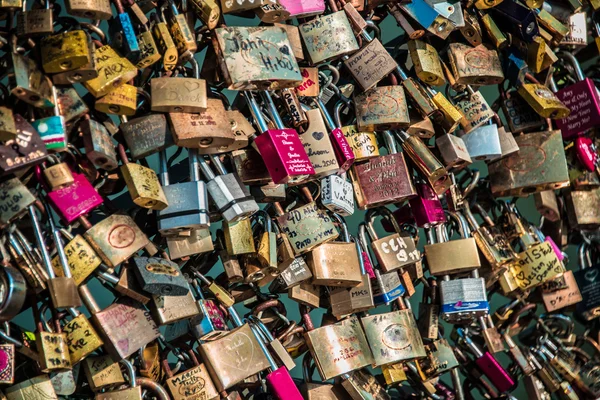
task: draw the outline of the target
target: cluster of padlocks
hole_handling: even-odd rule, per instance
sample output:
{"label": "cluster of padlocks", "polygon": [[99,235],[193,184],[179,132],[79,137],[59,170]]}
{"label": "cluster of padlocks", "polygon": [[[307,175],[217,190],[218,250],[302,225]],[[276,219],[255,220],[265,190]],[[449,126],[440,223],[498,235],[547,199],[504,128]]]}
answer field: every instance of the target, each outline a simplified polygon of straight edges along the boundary
{"label": "cluster of padlocks", "polygon": [[600,46],[596,0],[152,0],[0,0],[0,400],[93,399],[255,400],[412,399],[599,399],[600,395],[600,172],[596,130],[600,122],[600,63],[594,65]]}

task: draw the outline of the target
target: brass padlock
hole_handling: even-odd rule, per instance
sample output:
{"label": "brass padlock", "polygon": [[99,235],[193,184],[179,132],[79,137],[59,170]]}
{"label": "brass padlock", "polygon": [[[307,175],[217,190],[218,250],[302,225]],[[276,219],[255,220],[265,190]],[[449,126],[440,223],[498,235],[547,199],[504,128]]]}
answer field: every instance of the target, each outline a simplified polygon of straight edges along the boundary
{"label": "brass padlock", "polygon": [[34,61],[29,58],[14,52],[11,56],[14,70],[14,75],[10,77],[11,93],[21,100],[35,107],[46,108],[54,107],[52,91],[52,84],[49,78],[40,71]]}
{"label": "brass padlock", "polygon": [[[306,47],[310,59],[313,65],[319,64],[325,61],[331,60],[345,55],[357,51],[359,47],[352,28],[344,11],[339,11],[331,14],[320,16],[306,23],[299,25],[300,34]],[[337,38],[334,41],[330,38]]]}
{"label": "brass padlock", "polygon": [[517,136],[516,141],[519,147],[519,151],[507,157],[489,164],[489,172],[492,193],[496,196],[515,196],[527,195],[542,191],[559,189],[569,185],[569,177],[562,139],[560,131],[546,131]]}
{"label": "brass padlock", "polygon": [[333,214],[334,218],[340,223],[342,232],[343,242],[338,242],[334,241],[322,244],[311,251],[305,259],[312,272],[313,276],[312,282],[316,285],[340,287],[356,286],[362,282],[362,277],[359,260],[362,255],[358,254],[356,246],[351,240],[345,220],[340,216]]}
{"label": "brass padlock", "polygon": [[126,183],[133,201],[133,202],[141,207],[154,210],[163,210],[168,207],[168,203],[157,175],[152,169],[139,164],[129,162],[123,145],[118,146],[120,156],[123,162],[120,171]]}
{"label": "brass padlock", "polygon": [[132,85],[127,84],[123,84],[101,98],[97,99],[95,103],[95,109],[103,113],[121,115],[132,116],[136,114],[137,108],[137,100],[138,88]]}
{"label": "brass padlock", "polygon": [[[207,100],[206,81],[199,78],[199,69],[195,68],[196,72],[194,78],[176,77],[160,77],[151,79],[151,93],[152,111],[158,112],[181,113],[198,113],[206,110],[207,106]],[[196,60],[191,60],[192,64],[196,63]]]}
{"label": "brass padlock", "polygon": [[27,37],[43,35],[49,35],[53,33],[53,11],[50,7],[50,1],[48,0],[44,2],[44,8],[34,8],[27,11],[27,2],[23,0],[23,11],[17,14],[17,34],[20,36]]}
{"label": "brass padlock", "polygon": [[358,129],[368,131],[397,129],[410,126],[410,119],[403,86],[386,86],[384,87],[377,87],[359,94],[355,95],[354,100]]}
{"label": "brass padlock", "polygon": [[426,83],[432,86],[443,86],[446,82],[445,75],[444,75],[437,51],[433,46],[426,42],[421,40],[410,40],[408,43],[410,54],[417,76]]}
{"label": "brass padlock", "polygon": [[46,73],[58,73],[79,68],[89,63],[92,58],[92,50],[89,46],[89,40],[86,32],[82,30],[73,30],[57,34],[46,36],[41,40],[41,57],[43,68]]}
{"label": "brass padlock", "polygon": [[[571,113],[571,110],[561,102],[549,88],[539,83],[524,83],[517,89],[517,93],[541,116],[544,118],[560,119],[565,118]],[[529,75],[526,75],[530,80]]]}
{"label": "brass padlock", "polygon": [[567,208],[567,213],[569,224],[572,229],[577,229],[592,230],[599,226],[600,226],[600,214],[597,209],[596,206],[600,204],[600,188],[593,188],[588,190],[570,190],[566,192],[565,200]]}
{"label": "brass padlock", "polygon": [[137,74],[137,68],[127,59],[118,55],[116,51],[109,45],[105,45],[96,49],[94,55],[96,62],[96,69],[98,72],[98,77],[85,82],[84,85],[89,92],[96,98],[104,96],[116,88],[132,80]]}
{"label": "brass padlock", "polygon": [[488,49],[482,44],[475,47],[460,43],[449,43],[448,55],[453,74],[459,84],[484,85],[489,85],[498,84],[504,80],[504,76],[497,50]]}

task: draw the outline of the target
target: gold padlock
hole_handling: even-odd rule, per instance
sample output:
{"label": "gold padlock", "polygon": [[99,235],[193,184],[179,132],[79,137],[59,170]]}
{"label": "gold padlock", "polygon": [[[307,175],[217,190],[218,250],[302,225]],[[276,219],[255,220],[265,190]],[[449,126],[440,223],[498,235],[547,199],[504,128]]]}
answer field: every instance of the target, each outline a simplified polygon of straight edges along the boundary
{"label": "gold padlock", "polygon": [[95,105],[95,109],[103,113],[120,115],[133,116],[137,110],[137,95],[138,89],[134,86],[127,84],[123,84],[106,95],[96,100]]}

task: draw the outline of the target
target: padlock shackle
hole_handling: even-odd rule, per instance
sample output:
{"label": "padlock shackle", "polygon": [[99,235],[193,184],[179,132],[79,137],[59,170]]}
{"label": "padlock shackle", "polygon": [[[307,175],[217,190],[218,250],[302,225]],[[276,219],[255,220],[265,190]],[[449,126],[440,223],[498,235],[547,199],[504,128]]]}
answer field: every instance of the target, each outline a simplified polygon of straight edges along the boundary
{"label": "padlock shackle", "polygon": [[394,135],[391,131],[387,130],[382,132],[382,135],[384,140],[386,144],[386,148],[387,148],[390,154],[397,154],[398,152],[398,146],[397,142],[394,137]]}
{"label": "padlock shackle", "polygon": [[207,163],[204,157],[205,156],[199,156],[197,158],[199,162],[200,169],[207,180],[211,181],[215,179],[216,175],[215,174]]}
{"label": "padlock shackle", "polygon": [[317,97],[313,99],[314,102],[317,106],[320,111],[324,121],[329,131],[333,131],[334,129],[342,127],[333,120],[327,109],[320,96]]}
{"label": "padlock shackle", "polygon": [[87,284],[83,284],[78,287],[80,296],[84,304],[89,311],[92,315],[98,313],[102,310],[97,303],[90,290]]}
{"label": "padlock shackle", "polygon": [[256,211],[253,216],[258,220],[262,221],[263,228],[265,232],[274,232],[273,229],[273,225],[272,220],[268,213],[264,210],[260,210]]}
{"label": "padlock shackle", "polygon": [[261,133],[267,132],[269,128],[267,123],[257,102],[254,95],[251,91],[243,91],[243,97],[245,98],[249,108],[249,110]]}
{"label": "padlock shackle", "polygon": [[226,175],[229,173],[228,172],[225,167],[221,161],[220,157],[216,154],[210,154],[209,157],[212,163],[217,171],[220,175]]}
{"label": "padlock shackle", "polygon": [[167,186],[170,184],[169,177],[167,161],[166,149],[165,151],[164,149],[159,152],[159,176],[161,183],[162,186]]}
{"label": "padlock shackle", "polygon": [[188,150],[188,163],[190,179],[191,182],[195,182],[200,181],[201,177],[200,178],[199,165],[199,160],[198,149],[190,148]]}
{"label": "padlock shackle", "polygon": [[369,261],[371,265],[374,265],[369,251],[367,237],[369,235],[368,230],[368,224],[364,222],[360,222],[358,226],[358,241],[359,241],[363,251]]}
{"label": "padlock shackle", "polygon": [[336,219],[339,224],[341,228],[343,240],[344,242],[349,243],[351,242],[351,239],[347,225],[347,224],[344,218],[338,214],[333,212],[331,212],[331,216],[332,215],[334,219]]}
{"label": "padlock shackle", "polygon": [[249,321],[245,322],[248,323],[258,343],[260,348],[264,354],[273,372],[279,368],[275,360],[268,350],[265,343],[264,337],[258,327],[257,327]]}
{"label": "padlock shackle", "polygon": [[561,57],[566,59],[571,65],[572,66],[578,81],[584,81],[586,77],[578,61],[574,55],[572,53],[564,51],[561,51],[556,54],[557,57],[561,58]]}
{"label": "padlock shackle", "polygon": [[580,269],[583,270],[592,266],[591,249],[591,247],[586,242],[582,242],[579,246],[577,250],[579,266]]}
{"label": "padlock shackle", "polygon": [[282,119],[278,112],[276,107],[270,94],[268,91],[261,91],[260,94],[267,108],[268,113],[271,118],[277,129],[286,129]]}
{"label": "padlock shackle", "polygon": [[56,278],[54,270],[52,266],[50,255],[46,246],[41,227],[37,214],[35,204],[28,207],[30,218],[32,222],[34,233],[38,247],[42,255],[42,258],[48,274],[49,278],[52,279]]}
{"label": "padlock shackle", "polygon": [[[68,278],[72,278],[72,274],[69,265],[68,259],[64,249],[64,244],[62,240],[61,232],[56,226],[53,219],[53,215],[47,203],[43,203],[45,208],[53,239],[57,252],[62,269],[63,269],[64,277]],[[54,274],[54,268],[52,267],[52,271]]]}

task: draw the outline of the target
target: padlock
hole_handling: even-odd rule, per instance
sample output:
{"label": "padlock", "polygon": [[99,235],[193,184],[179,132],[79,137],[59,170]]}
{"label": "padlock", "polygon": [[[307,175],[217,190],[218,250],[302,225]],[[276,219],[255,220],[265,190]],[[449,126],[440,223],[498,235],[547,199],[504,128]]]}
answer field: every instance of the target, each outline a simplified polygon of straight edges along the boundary
{"label": "padlock", "polygon": [[421,40],[410,40],[408,43],[410,54],[417,76],[426,83],[432,86],[440,86],[445,85],[446,81],[437,52],[433,46],[426,42]]}
{"label": "padlock", "polygon": [[206,184],[200,180],[197,151],[194,149],[188,149],[188,156],[190,181],[173,184],[170,184],[166,155],[164,150],[159,153],[160,161],[160,176],[164,192],[168,207],[158,212],[158,228],[160,233],[166,236],[175,236],[180,232],[207,228],[210,224],[208,216],[208,198]]}
{"label": "padlock", "polygon": [[[423,0],[418,0],[405,4],[400,4],[399,8],[412,18],[430,33],[441,39],[445,40],[456,27],[455,24],[441,14],[440,10],[433,5]],[[457,7],[452,6],[452,13]],[[411,37],[411,39],[416,39],[420,36],[415,37]]]}
{"label": "padlock", "polygon": [[142,304],[128,298],[121,298],[104,310],[100,309],[86,284],[79,287],[81,298],[92,315],[91,320],[102,338],[104,343],[104,348],[115,360],[120,360],[129,356],[158,337],[160,333],[156,324]]}
{"label": "padlock", "polygon": [[72,369],[71,361],[67,343],[67,335],[62,330],[60,324],[55,324],[53,328],[47,323],[43,323],[43,307],[40,311],[36,305],[33,309],[35,314],[40,314],[35,317],[37,321],[36,340],[35,340],[40,363],[41,370],[46,373],[60,371],[68,370]]}
{"label": "padlock", "polygon": [[289,18],[304,18],[316,15],[322,14],[325,10],[325,0],[313,0],[303,1],[299,2],[291,0],[279,0],[279,3],[283,6],[288,10],[290,14]]}
{"label": "padlock", "polygon": [[163,68],[167,71],[173,70],[177,64],[179,56],[178,51],[162,13],[154,13],[154,15],[151,27],[154,38],[159,50],[159,52],[162,56],[163,64]]}
{"label": "padlock", "polygon": [[393,203],[414,197],[416,194],[403,153],[397,152],[397,144],[392,133],[384,130],[383,135],[388,147],[389,154],[385,156],[380,156],[371,158],[364,162],[355,164],[351,171],[351,175],[355,194],[359,209],[367,209],[381,206],[386,204]]}
{"label": "padlock", "polygon": [[129,360],[123,359],[118,362],[123,365],[124,365],[127,372],[129,383],[129,388],[115,390],[97,393],[96,398],[97,400],[126,399],[137,400],[142,399],[142,387],[138,383],[136,377],[135,368]]}
{"label": "padlock", "polygon": [[98,350],[104,343],[97,332],[85,315],[80,312],[75,308],[66,309],[72,318],[61,328],[66,335],[66,341],[70,356],[71,364],[74,366],[94,352]]}
{"label": "padlock", "polygon": [[102,259],[104,263],[110,267],[115,267],[149,244],[149,239],[141,230],[131,217],[127,215],[117,214],[113,214],[94,225],[89,227],[84,235],[86,239]]}
{"label": "padlock", "polygon": [[348,216],[354,214],[354,196],[352,183],[347,180],[344,173],[342,176],[335,175],[331,175],[321,179],[321,201],[324,207],[342,216]]}
{"label": "padlock", "polygon": [[498,84],[504,80],[504,76],[497,51],[488,49],[482,44],[474,47],[459,43],[450,43],[449,48],[448,55],[453,74],[459,84],[484,85],[491,85]]}
{"label": "padlock", "polygon": [[[199,68],[193,58],[190,61],[194,67],[194,78],[176,77],[160,77],[151,79],[152,105],[152,111],[158,112],[181,113],[197,113],[205,111],[208,106],[207,99],[206,81],[199,78]],[[187,91],[182,91],[183,87]]]}
{"label": "padlock", "polygon": [[261,133],[255,140],[256,148],[260,153],[271,176],[274,183],[278,184],[283,183],[293,183],[302,181],[314,173],[314,169],[295,130],[285,128],[280,117],[274,109],[275,107],[268,92],[262,92],[263,96],[270,111],[270,116],[274,121],[277,129],[269,129],[260,109],[253,94],[245,91],[244,96]]}
{"label": "padlock", "polygon": [[565,196],[565,200],[569,225],[574,229],[592,230],[599,226],[600,226],[600,216],[596,211],[595,206],[600,203],[600,188],[594,188],[587,190],[568,190]]}
{"label": "padlock", "polygon": [[11,140],[16,138],[17,132],[13,111],[11,108],[0,106],[0,140],[5,141]]}
{"label": "padlock", "polygon": [[222,313],[215,301],[209,299],[205,299],[199,284],[195,278],[192,282],[192,287],[197,296],[196,300],[200,313],[189,320],[185,322],[187,328],[188,324],[194,338],[205,341],[216,340],[224,336],[229,332],[229,328],[226,323]]}
{"label": "padlock", "polygon": [[350,288],[337,288],[330,291],[330,295],[331,311],[334,316],[339,317],[368,310],[374,307],[373,289],[371,284],[370,277],[366,270],[360,240],[356,239],[355,243],[358,255],[361,277],[361,284]]}
{"label": "padlock", "polygon": [[189,237],[166,237],[167,245],[171,259],[178,259],[189,256],[214,251],[214,246],[209,228],[200,228],[202,229],[192,230]]}
{"label": "padlock", "polygon": [[221,17],[221,11],[217,0],[195,0],[191,2],[191,7],[197,17],[201,19],[206,26],[210,29],[215,29]]}
{"label": "padlock", "polygon": [[[368,232],[372,242],[371,246],[381,268],[385,272],[389,272],[395,270],[399,270],[402,275],[404,272],[403,268],[418,261],[421,257],[420,253],[417,249],[414,239],[410,236],[401,235],[402,231],[399,225],[389,209],[383,208],[372,209],[366,214],[365,219],[367,222]],[[379,239],[375,232],[375,229],[373,224],[374,220],[377,216],[381,216],[391,222],[395,232],[392,235]]]}
{"label": "padlock", "polygon": [[51,190],[55,190],[70,186],[74,183],[74,177],[67,163],[63,162],[56,156],[48,156],[49,165],[43,164],[42,167],[42,173]]}
{"label": "padlock", "polygon": [[123,84],[101,98],[96,100],[95,105],[95,110],[108,114],[131,116],[135,115],[137,110],[137,95],[139,90],[135,86],[127,84]]}
{"label": "padlock", "polygon": [[56,393],[48,375],[45,374],[34,377],[11,386],[5,389],[4,392],[7,400],[25,400],[37,395],[43,394],[48,400],[58,400]]}
{"label": "padlock", "polygon": [[277,221],[282,232],[288,239],[295,256],[299,256],[312,250],[319,245],[336,239],[339,235],[331,219],[325,211],[318,208],[317,204],[313,199],[308,190],[303,191],[306,198],[307,203],[288,212],[278,212]]}
{"label": "padlock", "polygon": [[128,121],[122,117],[122,122],[119,126],[131,155],[132,159],[137,160],[163,150],[174,144],[173,138],[165,115],[161,114],[152,114],[143,116]]}
{"label": "padlock", "polygon": [[501,106],[511,132],[515,134],[537,130],[544,125],[544,119],[520,96],[515,96],[515,91],[508,91],[504,90],[504,85],[499,85],[499,90],[501,98]]}
{"label": "padlock", "polygon": [[496,196],[519,195],[530,194],[543,191],[560,189],[569,185],[568,173],[560,131],[547,131],[518,136],[515,139],[519,147],[519,151],[507,157],[489,164],[489,173],[492,193]]}
{"label": "padlock", "polygon": [[446,134],[436,138],[436,145],[438,148],[447,169],[451,168],[460,169],[464,168],[472,163],[472,160],[466,146],[464,141],[461,137],[450,134]]}
{"label": "padlock", "polygon": [[136,36],[140,50],[139,58],[136,64],[135,63],[136,68],[141,69],[149,67],[161,60],[162,55],[151,31],[146,24],[140,24],[141,32]]}
{"label": "padlock", "polygon": [[[299,25],[300,34],[306,47],[310,59],[313,65],[344,56],[357,51],[359,47],[350,23],[344,11],[338,11],[331,14],[317,17],[311,21]],[[333,37],[337,39],[335,42],[328,39]]]}
{"label": "padlock", "polygon": [[314,101],[320,110],[328,129],[330,132],[329,136],[335,155],[339,167],[338,174],[342,174],[349,170],[355,161],[356,157],[342,130],[340,125],[337,125],[327,110],[320,96],[318,96]]}
{"label": "padlock", "polygon": [[404,89],[400,86],[385,86],[383,87],[377,87],[354,96],[355,109],[358,129],[362,131],[388,130],[408,127],[410,122]]}
{"label": "padlock", "polygon": [[498,126],[490,120],[487,124],[478,127],[462,135],[462,138],[469,153],[472,158],[477,161],[484,160],[488,161],[497,159],[502,156],[502,149],[500,143],[500,139],[498,131]]}
{"label": "padlock", "polygon": [[[161,364],[166,376],[166,384],[174,400],[191,400],[197,396],[201,396],[207,400],[214,400],[219,398],[219,394],[212,381],[204,364],[200,363],[195,355],[191,358],[194,365],[192,368],[174,374],[169,365],[167,357],[163,358]],[[192,352],[182,352],[183,354],[195,354]]]}
{"label": "padlock", "polygon": [[59,277],[55,275],[51,260],[46,245],[42,229],[40,225],[38,217],[34,207],[30,205],[29,210],[29,214],[34,230],[38,249],[41,253],[44,265],[49,278],[47,282],[50,294],[50,298],[55,309],[64,308],[77,307],[81,306],[81,300],[77,292],[77,286],[71,274],[59,230],[56,227],[53,220],[49,213],[49,207],[46,206],[46,212],[50,215],[48,219],[53,238],[54,243],[57,249],[59,260],[63,270],[63,276]]}
{"label": "padlock", "polygon": [[344,9],[353,26],[366,44],[353,54],[349,56],[344,56],[344,64],[354,79],[363,90],[368,90],[372,88],[376,85],[389,74],[396,69],[397,64],[393,57],[386,51],[379,37],[373,38],[366,32],[367,23],[351,4],[345,3]]}
{"label": "padlock", "polygon": [[79,68],[89,63],[92,58],[92,52],[88,44],[89,40],[85,31],[81,30],[72,30],[58,34],[46,36],[41,41],[41,57],[43,68],[46,73],[58,73]]}
{"label": "padlock", "polygon": [[475,362],[480,369],[498,390],[502,392],[509,391],[514,388],[516,382],[512,376],[503,368],[490,352],[484,352],[473,342],[468,333],[467,334],[463,328],[458,328],[457,331],[458,335],[463,339],[468,347],[474,354],[476,358]]}
{"label": "padlock", "polygon": [[320,307],[321,303],[320,300],[322,289],[322,287],[317,285],[312,284],[309,280],[305,280],[293,286],[288,289],[287,293],[289,298],[294,301],[302,305],[310,307]]}
{"label": "padlock", "polygon": [[216,340],[202,343],[200,346],[200,352],[214,383],[218,390],[225,390],[254,374],[264,370],[270,366],[263,352],[259,350],[260,345],[255,337],[249,324],[244,324],[239,326],[226,335]]}
{"label": "padlock", "polygon": [[399,310],[387,313],[370,316],[362,317],[361,320],[370,347],[373,354],[374,361],[377,366],[415,359],[425,357],[425,351],[412,310],[408,309],[403,304],[404,300],[402,299],[397,302],[405,307]]}
{"label": "padlock", "polygon": [[128,59],[119,56],[115,50],[109,45],[105,45],[96,49],[94,55],[96,62],[96,69],[98,72],[98,77],[84,82],[84,86],[94,97],[98,98],[104,96],[114,89],[133,79],[137,74],[137,69]]}
{"label": "padlock", "polygon": [[281,22],[287,20],[290,16],[290,12],[281,4],[279,0],[272,0],[271,3],[263,4],[253,10],[262,22],[269,23],[274,23]]}
{"label": "padlock", "polygon": [[481,16],[481,22],[486,32],[490,38],[494,46],[499,50],[504,49],[508,44],[508,39],[504,33],[493,18],[491,13],[486,13]]}
{"label": "padlock", "polygon": [[270,216],[263,210],[259,210],[254,214],[258,222],[262,227],[259,231],[257,243],[257,248],[256,255],[260,263],[263,267],[264,272],[274,276],[279,274],[277,255],[277,236],[272,226],[272,221]]}
{"label": "padlock", "polygon": [[[306,342],[317,366],[320,375],[323,380],[327,380],[332,378],[361,368],[374,362],[373,356],[370,349],[364,332],[357,317],[354,316],[337,323],[310,330],[305,334]],[[340,352],[344,353],[345,363],[336,363],[335,361],[339,356]]]}
{"label": "padlock", "polygon": [[207,189],[217,206],[219,212],[227,222],[235,222],[249,217],[256,212],[259,208],[256,202],[250,195],[248,190],[235,173],[228,173],[217,155],[211,155],[210,159],[218,175],[215,174],[203,157],[199,157],[199,165],[203,174],[208,181],[206,184]]}
{"label": "padlock", "polygon": [[[541,84],[533,82],[535,83],[524,83],[517,89],[517,93],[541,116],[545,118],[558,119],[563,119],[570,115],[571,112],[569,108],[563,104],[549,88]],[[533,77],[526,73],[526,79],[531,80]]]}
{"label": "padlock", "polygon": [[200,310],[193,294],[188,287],[188,291],[186,294],[178,296],[164,295],[153,295],[149,305],[154,319],[160,327],[161,326],[176,323],[183,320],[188,320],[200,314]]}
{"label": "padlock", "polygon": [[[461,126],[465,133],[468,133],[477,128],[486,124],[491,119],[494,117],[494,113],[483,96],[480,91],[475,91],[468,85],[466,85],[467,92],[460,94],[456,97],[447,96],[463,115],[463,117],[460,122]],[[449,85],[446,89],[449,90]]]}
{"label": "padlock", "polygon": [[11,53],[12,64],[14,71],[9,80],[11,91],[17,98],[35,107],[44,108],[54,107],[54,102],[52,88],[52,83],[48,77],[42,73],[33,60],[28,57],[15,53]]}
{"label": "padlock", "polygon": [[477,249],[477,245],[474,238],[468,236],[470,232],[466,222],[460,217],[461,223],[460,227],[461,233],[461,239],[449,241],[444,240],[438,237],[437,243],[426,244],[424,248],[425,256],[430,271],[432,275],[446,275],[472,271],[481,267],[481,263]]}
{"label": "padlock", "polygon": [[245,254],[256,253],[256,249],[253,234],[252,223],[251,219],[247,218],[231,223],[224,221],[223,226],[223,233],[224,231],[223,239],[225,244],[225,248],[228,254],[232,256],[236,256]]}
{"label": "padlock", "polygon": [[569,31],[560,43],[560,45],[570,46],[575,48],[579,48],[587,46],[588,42],[587,34],[582,33],[588,31],[587,26],[587,16],[585,12],[575,12],[577,13],[570,14],[567,21],[565,21],[569,29]]}
{"label": "padlock", "polygon": [[32,37],[30,36],[51,35],[53,32],[53,11],[50,7],[50,0],[44,2],[44,8],[34,8],[30,10],[27,10],[27,1],[23,1],[23,8],[21,12],[17,14],[17,34],[20,36]]}
{"label": "padlock", "polygon": [[169,30],[177,49],[180,60],[193,61],[193,56],[197,49],[197,44],[189,24],[186,18],[185,14],[180,14],[174,2],[169,2],[166,8],[168,16],[165,20],[168,24]]}
{"label": "padlock", "polygon": [[595,86],[591,80],[585,77],[577,60],[571,53],[563,52],[558,54],[567,60],[574,69],[577,83],[566,87],[556,92],[557,98],[572,111],[566,118],[557,120],[557,126],[561,131],[564,138],[570,138],[587,130],[600,123],[600,97]]}
{"label": "padlock", "polygon": [[[367,230],[367,225],[364,221],[359,224],[359,239],[363,253],[363,260],[366,270],[371,278],[371,282],[373,291],[373,300],[375,305],[388,304],[404,295],[407,291],[401,281],[398,271],[392,271],[387,273],[383,273],[378,269],[373,268],[374,264],[368,251]],[[404,280],[407,281],[407,274],[406,270],[404,274]]]}
{"label": "padlock", "polygon": [[336,156],[332,143],[329,139],[325,122],[320,110],[318,109],[309,109],[307,106],[305,113],[308,119],[308,124],[302,133],[298,135],[303,145],[310,162],[314,168],[315,174],[310,176],[310,179],[316,179],[337,173],[340,168]]}
{"label": "padlock", "polygon": [[[69,186],[49,192],[47,196],[49,203],[58,213],[62,220],[69,224],[88,213],[103,203],[103,199],[82,173],[73,173],[74,183]],[[85,199],[85,201],[80,200]]]}
{"label": "padlock", "polygon": [[111,171],[118,167],[118,163],[117,156],[111,136],[103,125],[97,121],[85,117],[80,124],[80,130],[83,136],[83,140],[85,149],[85,154],[89,161],[99,168]]}
{"label": "padlock", "polygon": [[429,183],[437,194],[445,193],[452,183],[446,169],[425,144],[421,139],[415,136],[408,135],[405,131],[400,130],[395,132],[397,137],[400,141],[404,152],[408,154],[413,163]]}
{"label": "padlock", "polygon": [[[409,200],[410,207],[413,216],[418,227],[428,228],[445,222],[445,217],[444,210],[438,196],[428,184],[423,182],[415,184],[418,196]],[[405,211],[406,210],[398,209],[394,214],[394,221],[397,215]],[[392,231],[396,230],[392,222]],[[387,227],[383,226],[387,231],[391,231]],[[384,220],[384,223],[387,222],[392,220]]]}
{"label": "padlock", "polygon": [[188,283],[176,263],[161,257],[135,257],[132,259],[133,265],[133,269],[140,283],[141,289],[151,294],[166,296],[183,296],[188,294],[190,290]]}
{"label": "padlock", "polygon": [[523,4],[512,1],[502,1],[490,10],[496,18],[494,19],[502,32],[514,34],[518,38],[527,43],[531,42],[535,36],[539,35],[540,31],[536,18],[536,14],[530,8]]}
{"label": "padlock", "polygon": [[36,130],[19,114],[15,114],[14,118],[17,135],[14,139],[10,139],[5,142],[3,146],[0,146],[0,167],[1,175],[5,175],[9,173],[13,173],[22,169],[27,168],[40,163],[44,161],[48,154],[45,145]]}
{"label": "padlock", "polygon": [[487,225],[481,226],[476,220],[468,204],[464,205],[464,214],[472,230],[471,233],[480,251],[489,266],[489,268],[484,262],[480,271],[486,281],[487,288],[500,278],[508,268],[508,265],[513,261],[516,256],[506,237],[493,222],[487,213],[477,204],[477,208]]}
{"label": "padlock", "polygon": [[65,3],[68,14],[79,17],[95,20],[109,20],[112,16],[112,12],[109,0],[67,0]]}
{"label": "padlock", "polygon": [[56,89],[53,85],[52,90],[54,106],[53,111],[53,115],[49,117],[36,119],[36,120],[32,122],[32,126],[36,129],[45,144],[48,151],[55,152],[65,151],[68,143],[66,135],[66,125],[64,117],[60,113],[56,92]]}
{"label": "padlock", "polygon": [[341,119],[342,110],[344,109],[345,103],[341,100],[336,103],[334,115],[335,125],[341,129],[355,156],[355,162],[366,160],[370,158],[379,156],[379,146],[377,142],[377,138],[374,132],[359,132],[356,125],[349,125],[343,126]]}
{"label": "padlock", "polygon": [[133,201],[133,202],[141,207],[156,210],[164,210],[169,205],[162,187],[155,172],[151,169],[139,164],[129,162],[123,146],[119,144],[118,149],[123,164],[120,169],[121,174],[126,183]]}
{"label": "padlock", "polygon": [[230,90],[271,90],[295,87],[302,82],[302,77],[290,44],[284,29],[277,27],[234,27],[216,28],[213,40],[214,48],[221,61],[219,65],[225,81]]}
{"label": "padlock", "polygon": [[312,282],[316,285],[339,287],[343,287],[356,286],[362,282],[362,276],[360,270],[359,255],[356,250],[356,245],[351,240],[345,220],[340,216],[333,214],[334,219],[339,222],[342,233],[343,242],[337,242],[333,241],[324,243],[312,250],[306,258],[306,261],[312,271],[313,277]]}

